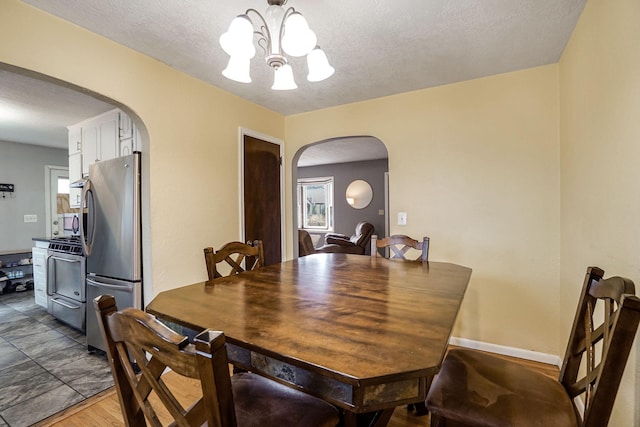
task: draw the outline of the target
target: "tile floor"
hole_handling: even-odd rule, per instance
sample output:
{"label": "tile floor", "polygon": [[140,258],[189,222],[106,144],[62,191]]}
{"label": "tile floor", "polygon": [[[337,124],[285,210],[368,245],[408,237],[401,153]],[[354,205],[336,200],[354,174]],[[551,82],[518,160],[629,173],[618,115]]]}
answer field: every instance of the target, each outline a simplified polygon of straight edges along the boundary
{"label": "tile floor", "polygon": [[47,313],[45,309],[35,304],[32,291],[0,295],[0,427],[8,426],[15,427],[28,426],[112,386],[113,382],[108,363],[104,355],[89,354],[86,349],[85,336],[78,331],[58,321]]}

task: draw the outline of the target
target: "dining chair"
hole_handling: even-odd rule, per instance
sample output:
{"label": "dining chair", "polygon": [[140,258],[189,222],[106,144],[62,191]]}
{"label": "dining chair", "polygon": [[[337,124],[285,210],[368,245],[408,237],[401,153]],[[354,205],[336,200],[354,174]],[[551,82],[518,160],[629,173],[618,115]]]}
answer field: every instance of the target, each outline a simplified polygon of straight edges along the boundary
{"label": "dining chair", "polygon": [[[374,234],[371,238],[371,256],[375,257],[382,256],[381,251],[388,247],[390,252],[389,259],[412,261],[428,262],[429,242],[429,237],[424,237],[422,241],[418,241],[406,235],[393,235],[379,240]],[[424,402],[417,402],[408,405],[409,410],[415,409],[417,415],[426,415],[428,412]],[[413,249],[420,252],[418,258],[414,259],[407,259],[406,254]]]}
{"label": "dining chair", "polygon": [[[229,372],[224,333],[219,331],[206,330],[197,335],[193,343],[189,343],[188,338],[173,331],[161,323],[153,316],[138,309],[128,308],[118,311],[114,296],[102,294],[93,301],[115,383],[122,412],[127,426],[161,426],[157,413],[160,406],[164,407],[175,421],[176,426],[201,426],[206,423],[210,427],[261,427],[306,426],[323,427],[336,426],[339,421],[339,414],[336,408],[325,401],[252,373],[243,373],[230,376]],[[161,376],[167,367],[182,376],[198,380],[201,388],[198,398],[186,408]],[[130,360],[135,360],[140,373],[136,374]]]}
{"label": "dining chair", "polygon": [[603,280],[604,271],[597,267],[588,267],[558,381],[517,363],[471,349],[453,349],[449,351],[429,391],[426,402],[431,418],[431,426],[444,426],[449,422],[473,426],[562,426],[603,427],[607,425],[619,386],[640,319],[640,300],[635,294],[634,282],[618,276]]}
{"label": "dining chair", "polygon": [[413,249],[421,252],[415,261],[428,262],[429,247],[430,237],[423,237],[423,241],[418,241],[406,235],[393,235],[379,240],[376,236],[372,236],[372,256],[381,256],[380,251],[382,249],[389,248],[390,252],[389,257],[391,259],[396,259],[407,260],[406,253]]}
{"label": "dining chair", "polygon": [[[207,271],[209,280],[256,269],[265,265],[264,256],[263,243],[260,239],[244,243],[235,241],[225,244],[223,247],[216,251],[211,247],[204,248],[204,253]],[[224,262],[230,269],[228,274],[222,274],[219,270],[217,265]],[[245,264],[243,268],[243,260]]]}

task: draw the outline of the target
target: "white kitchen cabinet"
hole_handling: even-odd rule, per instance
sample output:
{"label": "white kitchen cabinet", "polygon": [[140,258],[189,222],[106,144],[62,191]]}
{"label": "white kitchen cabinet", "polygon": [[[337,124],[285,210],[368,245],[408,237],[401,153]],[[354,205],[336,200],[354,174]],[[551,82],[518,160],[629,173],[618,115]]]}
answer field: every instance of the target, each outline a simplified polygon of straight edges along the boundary
{"label": "white kitchen cabinet", "polygon": [[113,110],[82,123],[82,152],[83,156],[82,163],[82,172],[84,176],[88,175],[89,169],[89,165],[98,161],[114,158],[119,156],[119,110]]}
{"label": "white kitchen cabinet", "polygon": [[88,175],[88,166],[89,164],[99,160],[100,154],[98,135],[98,128],[95,126],[82,126],[82,164],[82,175]]}
{"label": "white kitchen cabinet", "polygon": [[78,154],[82,154],[82,130],[80,126],[72,126],[68,128],[69,132],[68,140],[69,150],[69,155]]}
{"label": "white kitchen cabinet", "polygon": [[33,247],[32,250],[33,274],[34,288],[35,303],[43,307],[47,308],[46,275],[47,248],[37,247]]}
{"label": "white kitchen cabinet", "polygon": [[134,126],[133,121],[125,112],[119,111],[119,136],[121,140],[125,140],[134,138]]}
{"label": "white kitchen cabinet", "polygon": [[[69,179],[71,183],[82,179],[82,153],[76,153],[69,155]],[[82,188],[69,188],[69,202],[71,208],[81,208],[81,196]]]}
{"label": "white kitchen cabinet", "polygon": [[[115,109],[68,127],[69,133],[69,172],[70,182],[74,182],[89,174],[89,165],[98,161],[110,159],[131,154],[138,149],[139,134],[131,118],[119,109]],[[70,206],[76,208],[80,207],[81,189],[70,189]]]}
{"label": "white kitchen cabinet", "polygon": [[139,151],[138,145],[140,136],[138,131],[133,121],[126,113],[120,111],[120,143],[119,156],[126,156],[131,154],[135,151]]}

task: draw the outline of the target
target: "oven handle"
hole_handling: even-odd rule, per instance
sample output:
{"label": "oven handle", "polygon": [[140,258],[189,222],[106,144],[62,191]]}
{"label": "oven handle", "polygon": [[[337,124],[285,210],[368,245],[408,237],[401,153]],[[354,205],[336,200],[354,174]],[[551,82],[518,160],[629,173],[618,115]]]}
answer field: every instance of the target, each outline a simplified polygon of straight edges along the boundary
{"label": "oven handle", "polygon": [[77,310],[82,308],[82,306],[77,306],[66,303],[56,298],[50,298],[51,302],[58,304],[66,308]]}
{"label": "oven handle", "polygon": [[87,278],[86,280],[87,284],[91,286],[98,287],[131,293],[134,291],[133,287],[128,285],[124,285],[110,284],[94,280],[94,279]]}
{"label": "oven handle", "polygon": [[82,261],[79,259],[69,259],[61,257],[58,257],[54,255],[49,256],[49,258],[51,258],[57,261],[61,261],[71,263],[79,263]]}
{"label": "oven handle", "polygon": [[51,255],[47,254],[45,262],[45,275],[46,293],[48,296],[52,296],[51,285],[49,278],[49,268]]}

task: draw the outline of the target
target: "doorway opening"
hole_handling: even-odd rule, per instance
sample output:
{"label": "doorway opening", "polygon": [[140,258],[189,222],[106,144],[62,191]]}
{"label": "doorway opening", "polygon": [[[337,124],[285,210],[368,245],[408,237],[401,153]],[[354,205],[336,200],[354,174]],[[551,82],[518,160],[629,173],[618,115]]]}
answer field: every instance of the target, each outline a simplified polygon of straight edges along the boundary
{"label": "doorway opening", "polygon": [[45,168],[45,204],[46,226],[46,237],[51,238],[59,236],[64,234],[64,214],[73,212],[71,208],[69,199],[70,193],[68,168],[47,165]]}
{"label": "doorway opening", "polygon": [[[352,235],[358,222],[367,221],[374,225],[375,230],[374,234],[386,236],[389,230],[388,159],[388,152],[383,142],[374,136],[353,136],[333,138],[312,143],[300,148],[293,158],[292,163],[293,253],[298,257],[298,229],[305,229],[312,238],[315,247],[320,247],[324,242],[324,235],[328,231],[346,235]],[[331,179],[333,200],[329,202],[332,221],[330,230],[322,230],[305,225],[304,218],[300,217],[301,208],[310,202],[299,190],[301,183],[319,179]],[[350,193],[351,189],[350,184],[361,181],[367,182],[370,191],[366,203],[354,203],[354,194]]]}

